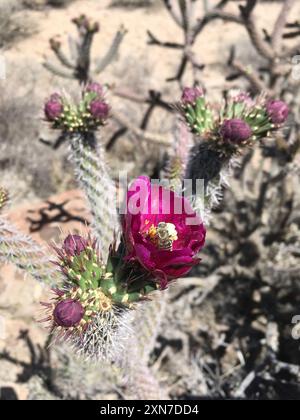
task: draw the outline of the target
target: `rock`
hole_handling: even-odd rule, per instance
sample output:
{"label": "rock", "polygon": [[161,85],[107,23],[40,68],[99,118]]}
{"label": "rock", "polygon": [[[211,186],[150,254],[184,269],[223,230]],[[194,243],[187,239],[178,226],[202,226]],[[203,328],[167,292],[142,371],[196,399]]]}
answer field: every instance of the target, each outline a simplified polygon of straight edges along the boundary
{"label": "rock", "polygon": [[74,233],[79,233],[85,230],[90,220],[90,215],[87,209],[87,205],[83,193],[78,190],[72,190],[53,196],[41,203],[29,204],[13,210],[8,213],[8,219],[18,227],[22,232],[31,234],[34,239],[42,243],[48,243],[52,240],[59,241],[60,237],[71,232]]}

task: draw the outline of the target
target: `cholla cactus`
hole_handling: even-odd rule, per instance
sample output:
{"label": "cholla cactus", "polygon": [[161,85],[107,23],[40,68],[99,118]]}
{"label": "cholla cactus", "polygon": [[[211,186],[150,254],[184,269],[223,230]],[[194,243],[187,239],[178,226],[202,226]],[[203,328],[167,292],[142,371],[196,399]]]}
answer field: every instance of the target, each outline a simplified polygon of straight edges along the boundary
{"label": "cholla cactus", "polygon": [[[9,222],[2,214],[0,217],[0,262],[5,263],[9,262],[14,264],[19,268],[31,274],[37,281],[46,283],[50,285],[54,285],[58,278],[58,274],[49,260],[46,249],[44,249],[30,237],[18,231],[18,229]],[[3,209],[9,200],[9,192],[0,186],[0,213]]]}
{"label": "cholla cactus", "polygon": [[[154,291],[166,288],[170,281],[187,274],[193,265],[199,262],[196,255],[204,245],[205,229],[201,222],[190,226],[185,222],[187,216],[175,214],[174,209],[165,217],[159,205],[159,216],[162,221],[155,225],[155,217],[149,214],[142,212],[135,215],[130,206],[130,201],[135,200],[135,196],[128,194],[128,213],[124,218],[124,230],[120,245],[111,247],[106,265],[97,249],[95,241],[78,236],[71,235],[66,238],[62,249],[56,248],[59,258],[58,264],[63,275],[63,284],[54,290],[55,295],[54,303],[43,303],[49,314],[43,321],[50,321],[51,332],[55,337],[69,340],[78,352],[90,358],[116,358],[121,348],[120,339],[126,337],[127,324],[126,320],[130,319],[130,311],[134,310],[137,303],[147,300]],[[146,206],[150,205],[155,193],[148,180],[140,179],[138,183],[144,182],[147,189]],[[161,192],[161,186],[157,197],[161,197]],[[191,211],[190,217],[196,217]],[[140,219],[140,228],[136,230]],[[177,200],[185,200],[179,196]],[[168,223],[162,220],[169,219]]]}
{"label": "cholla cactus", "polygon": [[0,212],[3,209],[7,202],[9,198],[8,193],[6,190],[0,187]]}
{"label": "cholla cactus", "polygon": [[[48,259],[43,260],[45,253],[28,238],[22,238],[4,223],[0,227],[0,258],[6,258],[32,273],[37,278],[52,279],[55,284],[51,301],[42,303],[47,314],[43,321],[48,322],[54,340],[67,340],[76,352],[91,360],[114,360],[131,378],[131,383],[141,384],[138,396],[160,398],[164,395],[158,388],[158,383],[151,375],[148,364],[149,351],[138,341],[139,337],[149,343],[147,332],[159,324],[157,316],[153,317],[153,326],[148,322],[154,309],[165,304],[152,305],[148,315],[139,308],[146,307],[155,294],[165,296],[164,290],[175,280],[187,275],[194,265],[200,264],[199,254],[205,244],[206,230],[201,218],[181,190],[171,183],[171,189],[151,183],[148,177],[140,177],[133,182],[127,193],[125,211],[120,220],[112,205],[116,190],[105,163],[101,146],[97,145],[96,131],[107,123],[110,110],[101,85],[93,83],[85,87],[80,101],[76,104],[60,94],[53,94],[45,106],[45,115],[52,128],[62,130],[70,144],[70,154],[75,166],[75,172],[89,200],[93,217],[92,233],[87,237],[68,235],[62,247],[55,247],[58,257],[57,265],[59,269],[48,272]],[[185,89],[179,108],[184,118],[181,124],[186,124],[198,143],[189,151],[189,135],[182,125],[175,153],[170,159],[168,171],[171,181],[178,177],[182,183],[185,172],[195,181],[202,178],[205,184],[205,200],[211,207],[216,189],[220,188],[224,171],[243,150],[253,146],[270,132],[279,129],[287,117],[288,109],[283,102],[267,101],[263,96],[254,101],[246,95],[230,98],[224,106],[216,109],[206,102],[201,89]],[[126,346],[134,345],[135,367],[126,353]],[[136,322],[135,315],[146,317],[145,321]],[[33,262],[31,267],[28,261],[31,256]],[[130,329],[139,326],[140,331]],[[27,252],[24,259],[24,248]]]}
{"label": "cholla cactus", "polygon": [[[54,129],[59,129],[63,131],[63,136],[69,141],[70,149],[70,157],[74,164],[76,176],[87,196],[94,219],[94,228],[105,259],[115,230],[118,230],[119,223],[116,208],[116,190],[114,182],[111,179],[105,160],[104,152],[101,145],[97,144],[94,132],[106,123],[109,116],[109,107],[104,96],[104,88],[100,85],[95,83],[91,83],[86,86],[83,92],[82,98],[79,104],[72,103],[66,98],[58,94],[52,95],[45,105],[45,117]],[[110,223],[106,222],[110,219]]]}
{"label": "cholla cactus", "polygon": [[178,193],[182,193],[182,181],[184,178],[191,148],[193,144],[193,138],[187,125],[182,121],[177,121],[177,123],[174,131],[174,135],[173,146],[171,150],[167,165],[162,174],[164,179],[166,179],[168,184],[171,189]]}
{"label": "cholla cactus", "polygon": [[[107,193],[103,183],[97,182],[102,175],[114,189],[105,166],[101,165],[103,157],[95,158],[97,149],[94,131],[106,123],[109,111],[102,86],[90,83],[85,89],[80,103],[76,105],[60,95],[53,95],[45,105],[45,114],[52,127],[64,130],[69,139],[78,177],[87,193],[95,219],[95,231],[99,242],[105,238],[100,244],[101,254],[97,250],[96,241],[72,236],[67,238],[62,249],[58,251],[60,258],[60,265],[64,278],[62,287],[55,290],[54,304],[46,304],[50,312],[49,319],[54,333],[58,331],[58,337],[67,337],[77,349],[88,357],[115,357],[113,339],[93,338],[100,325],[105,326],[105,337],[123,336],[124,317],[136,309],[139,302],[149,299],[154,291],[166,288],[170,281],[186,275],[194,264],[199,262],[197,256],[205,242],[205,229],[200,219],[190,227],[187,222],[188,216],[197,219],[196,213],[189,207],[188,201],[179,191],[169,191],[171,206],[166,216],[163,211],[166,188],[152,186],[149,179],[142,177],[135,181],[127,196],[127,214],[123,217],[121,241],[118,246],[114,240],[114,231],[118,229],[118,220],[113,221],[107,231],[108,213],[99,212]],[[262,96],[254,101],[246,93],[230,98],[219,110],[206,102],[203,91],[198,88],[184,89],[181,103],[179,107],[186,123],[198,142],[193,148],[189,158],[188,149],[177,143],[177,152],[170,161],[171,177],[175,174],[181,179],[185,169],[192,179],[205,179],[205,198],[210,206],[213,201],[215,190],[220,188],[224,171],[237,156],[273,131],[279,129],[287,117],[288,110],[284,102],[268,101]],[[145,194],[142,198],[143,207],[136,212],[131,203],[137,203],[142,189]],[[158,202],[159,219],[152,215],[152,202]],[[180,204],[184,211],[179,216],[174,209]],[[93,342],[93,350],[84,344]],[[103,255],[110,248],[108,259]],[[178,169],[172,172],[177,163]],[[104,208],[109,208],[106,201]]]}
{"label": "cholla cactus", "polygon": [[[126,213],[123,217],[121,240],[119,246],[114,240],[114,231],[119,229],[118,220],[111,217],[112,211],[111,205],[115,192],[113,184],[103,163],[103,157],[98,155],[94,130],[106,123],[109,109],[103,95],[103,87],[94,83],[88,85],[84,90],[81,102],[77,105],[69,103],[66,98],[56,94],[52,96],[45,106],[45,116],[54,129],[63,129],[70,142],[71,154],[79,180],[82,184],[91,204],[95,222],[94,228],[102,254],[98,253],[96,243],[91,240],[72,236],[66,239],[62,250],[58,250],[61,268],[65,279],[62,286],[56,292],[55,304],[45,304],[51,313],[47,318],[52,324],[53,333],[59,331],[58,337],[62,336],[70,340],[79,352],[83,352],[88,357],[106,357],[113,355],[113,338],[120,333],[123,337],[125,328],[118,328],[118,324],[125,325],[124,318],[128,318],[139,302],[148,300],[153,292],[167,287],[170,281],[185,275],[199,261],[197,255],[204,245],[205,237],[205,229],[200,219],[193,225],[189,226],[186,219],[197,217],[185,198],[170,191],[171,200],[165,188],[152,186],[149,179],[141,177],[132,185],[127,197]],[[144,195],[141,199],[145,206],[135,213],[134,204],[138,201],[140,189],[144,189]],[[161,211],[169,198],[171,202],[170,212],[166,215]],[[152,214],[152,200],[161,202],[157,213]],[[175,214],[176,204],[180,204],[185,211],[181,214]],[[105,109],[105,114],[94,114],[93,104],[97,104],[96,111]],[[107,329],[104,335],[99,334],[99,322]],[[82,344],[93,342],[94,352],[91,347]],[[98,339],[91,337],[96,330]],[[107,189],[106,179],[112,189]],[[106,260],[107,249],[111,250]],[[155,220],[159,213],[159,221]],[[100,336],[107,337],[101,340]]]}
{"label": "cholla cactus", "polygon": [[14,264],[19,268],[25,271],[31,275],[38,281],[49,285],[53,285],[58,281],[59,276],[53,265],[50,262],[47,250],[43,248],[30,237],[22,233],[8,221],[4,217],[0,217],[0,262],[4,263],[9,262]]}
{"label": "cholla cactus", "polygon": [[162,0],[171,17],[180,28],[182,32],[182,36],[183,40],[182,43],[177,43],[172,41],[168,42],[162,42],[150,31],[148,31],[149,40],[147,44],[165,48],[178,50],[182,51],[182,55],[178,69],[174,76],[167,79],[168,82],[178,81],[180,85],[188,67],[191,66],[194,74],[203,69],[203,64],[198,62],[192,50],[194,45],[201,30],[202,29],[200,24],[201,18],[196,15],[195,6],[195,1],[191,0]]}
{"label": "cholla cactus", "polygon": [[83,93],[82,99],[78,105],[72,103],[57,93],[52,94],[49,100],[46,102],[44,111],[46,119],[51,122],[53,129],[61,129],[67,133],[78,132],[82,132],[87,133],[92,132],[100,126],[105,124],[107,119],[109,116],[109,107],[104,98],[104,91],[101,85],[94,83],[88,84]]}
{"label": "cholla cactus", "polygon": [[[146,313],[139,310],[142,301],[146,305],[154,292],[166,288],[170,282],[184,275],[199,261],[196,256],[205,243],[205,228],[201,222],[192,226],[185,223],[187,214],[179,215],[174,213],[173,209],[166,215],[162,213],[163,201],[160,197],[165,197],[160,186],[156,197],[154,187],[150,188],[150,180],[142,178],[133,183],[135,190],[128,194],[128,213],[124,216],[122,237],[119,247],[112,246],[106,265],[101,257],[95,241],[75,235],[68,235],[62,248],[56,248],[59,258],[57,263],[62,273],[63,280],[53,291],[55,295],[51,302],[41,304],[46,307],[47,315],[42,321],[50,322],[51,334],[55,340],[63,339],[68,341],[76,352],[91,360],[112,360],[118,363],[131,384],[140,387],[136,394],[142,399],[153,397],[158,398],[167,398],[152,375],[147,364],[148,348],[141,348],[138,338],[149,341],[142,331],[153,331],[147,318],[140,322],[141,329],[133,331],[135,313],[139,316]],[[162,221],[156,226],[155,221],[157,216],[141,211],[136,215],[131,206],[142,182],[147,189],[146,208],[154,201],[161,200],[158,217]],[[129,345],[133,345],[131,357],[124,351]],[[152,318],[157,325],[157,312]],[[189,212],[189,217],[195,217],[195,212]],[[140,218],[140,229],[136,229]],[[186,200],[179,196],[176,200]],[[174,244],[170,248],[170,240]]]}
{"label": "cholla cactus", "polygon": [[51,334],[55,340],[63,339],[69,341],[76,352],[89,359],[116,359],[122,347],[122,342],[127,336],[132,316],[129,310],[132,306],[132,302],[142,299],[143,290],[138,294],[125,290],[119,282],[113,263],[114,253],[112,252],[107,265],[104,264],[96,247],[96,242],[89,237],[86,239],[77,235],[69,235],[66,239],[62,248],[56,248],[59,259],[57,263],[63,275],[63,281],[53,291],[54,297],[50,303],[42,303],[47,312],[47,317],[40,321],[50,322]]}
{"label": "cholla cactus", "polygon": [[123,341],[128,338],[133,316],[132,311],[137,303],[146,299],[147,295],[157,289],[155,282],[139,269],[135,269],[129,264],[125,263],[122,257],[115,249],[111,248],[111,252],[107,263],[103,262],[95,243],[90,237],[86,239],[77,235],[69,235],[66,239],[62,248],[56,248],[59,258],[58,265],[63,275],[63,281],[58,288],[53,289],[54,297],[50,303],[41,303],[47,310],[47,317],[41,321],[50,322],[51,334],[56,339],[65,339],[70,342],[76,351],[90,359],[118,359],[121,353]]}
{"label": "cholla cactus", "polygon": [[91,57],[91,50],[95,34],[101,29],[98,23],[94,22],[85,15],[80,15],[80,16],[72,20],[76,27],[78,32],[78,39],[76,40],[69,36],[70,52],[70,58],[63,51],[61,42],[58,37],[50,39],[50,47],[63,68],[58,67],[53,63],[48,61],[44,63],[45,68],[46,68],[54,74],[64,78],[75,79],[82,83],[86,83],[102,72],[113,61],[117,54],[122,41],[127,31],[122,26],[116,34],[108,50],[104,56],[93,63]]}
{"label": "cholla cactus", "polygon": [[[183,93],[179,109],[190,130],[194,134],[196,144],[192,149],[187,171],[186,178],[193,180],[193,190],[194,204],[200,208],[206,221],[209,216],[210,209],[219,203],[223,186],[226,185],[226,180],[231,167],[235,162],[236,158],[243,152],[281,128],[288,118],[289,108],[284,102],[276,100],[269,100],[263,95],[253,99],[245,93],[229,97],[223,106],[215,107],[208,103],[202,90],[198,88],[186,88]],[[204,202],[195,195],[195,182],[201,178],[204,182]]]}

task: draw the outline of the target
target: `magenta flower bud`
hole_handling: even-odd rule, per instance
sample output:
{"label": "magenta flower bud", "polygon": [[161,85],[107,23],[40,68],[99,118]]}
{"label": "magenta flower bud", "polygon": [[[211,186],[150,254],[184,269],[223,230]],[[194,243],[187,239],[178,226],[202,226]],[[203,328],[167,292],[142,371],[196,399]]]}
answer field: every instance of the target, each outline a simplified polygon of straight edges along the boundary
{"label": "magenta flower bud", "polygon": [[182,94],[181,100],[184,105],[193,104],[194,104],[199,97],[203,97],[204,95],[204,93],[202,89],[198,87],[193,88],[185,87]]}
{"label": "magenta flower bud", "polygon": [[278,100],[270,100],[266,105],[267,112],[269,117],[274,124],[281,124],[285,123],[288,117],[289,112],[289,108],[287,104],[285,102]]}
{"label": "magenta flower bud", "polygon": [[250,138],[252,134],[252,130],[250,126],[244,121],[240,119],[232,119],[230,120],[225,120],[220,130],[220,133],[223,139],[229,141],[236,143],[239,143],[249,139]]}
{"label": "magenta flower bud", "polygon": [[52,95],[51,95],[50,99],[46,102],[44,110],[46,118],[50,121],[54,121],[58,118],[60,117],[63,112],[63,108],[62,99],[60,95],[56,93]]}
{"label": "magenta flower bud", "polygon": [[103,96],[104,91],[102,85],[99,85],[101,84],[94,82],[90,82],[86,87],[85,91],[89,93],[94,93],[101,97],[102,96]]}
{"label": "magenta flower bud", "polygon": [[57,304],[54,310],[53,314],[54,320],[57,325],[62,327],[67,328],[73,327],[79,324],[82,319],[84,315],[85,311],[80,302],[72,299],[68,299],[62,301]]}
{"label": "magenta flower bud", "polygon": [[108,118],[109,112],[109,108],[108,104],[103,101],[99,100],[95,100],[90,103],[90,111],[93,117],[96,119],[104,120]]}
{"label": "magenta flower bud", "polygon": [[64,242],[63,248],[65,252],[68,256],[77,256],[81,254],[86,248],[88,244],[86,240],[80,236],[78,235],[68,235]]}

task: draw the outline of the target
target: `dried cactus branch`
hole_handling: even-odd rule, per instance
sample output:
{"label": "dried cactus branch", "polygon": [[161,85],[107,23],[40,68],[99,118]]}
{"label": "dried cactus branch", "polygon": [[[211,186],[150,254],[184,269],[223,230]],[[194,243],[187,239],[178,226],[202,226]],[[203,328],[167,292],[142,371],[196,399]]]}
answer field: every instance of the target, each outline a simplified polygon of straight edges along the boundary
{"label": "dried cactus branch", "polygon": [[184,44],[181,44],[173,42],[163,42],[158,39],[150,30],[147,30],[147,33],[149,37],[148,44],[150,45],[154,45],[167,48],[176,49],[182,49],[184,48]]}
{"label": "dried cactus branch", "polygon": [[111,63],[119,52],[119,49],[125,35],[126,35],[127,31],[122,27],[117,33],[114,38],[110,47],[105,56],[97,61],[95,67],[95,73],[98,74],[102,72],[107,66],[111,64]]}
{"label": "dried cactus branch", "polygon": [[73,79],[74,77],[75,76],[71,73],[69,73],[60,69],[50,62],[46,62],[42,64],[45,68],[54,74],[60,77],[68,79]]}
{"label": "dried cactus branch", "polygon": [[78,80],[80,84],[85,84],[93,79],[98,74],[104,70],[111,63],[118,53],[121,43],[127,31],[122,27],[116,34],[109,49],[103,57],[93,62],[91,55],[91,51],[95,34],[99,31],[99,25],[93,22],[84,15],[82,15],[76,18],[71,21],[76,25],[78,35],[76,39],[70,36],[68,37],[68,41],[70,53],[70,58],[62,50],[61,42],[56,39],[50,39],[50,45],[52,50],[59,61],[66,69],[72,70],[72,74],[66,73],[64,71],[57,68],[53,64],[48,62],[44,63],[44,67],[54,74],[60,77]]}
{"label": "dried cactus branch", "polygon": [[245,67],[243,64],[234,57],[234,52],[233,52],[229,62],[229,65],[234,69],[241,75],[246,78],[249,82],[253,91],[255,94],[259,94],[261,92],[267,92],[268,90],[267,86],[266,85],[260,77],[260,76],[254,69]]}
{"label": "dried cactus branch", "polygon": [[69,46],[70,57],[72,61],[77,62],[78,58],[78,42],[70,35],[68,35],[68,48]]}
{"label": "dried cactus branch", "polygon": [[112,91],[115,96],[138,103],[143,104],[154,104],[154,102],[156,106],[160,107],[169,112],[174,112],[174,110],[172,104],[162,99],[162,95],[161,92],[157,91],[150,90],[148,96],[144,96],[123,88],[113,88]]}
{"label": "dried cactus branch", "polygon": [[141,139],[146,141],[152,143],[165,146],[169,146],[170,144],[170,140],[165,136],[158,134],[145,131],[137,127],[133,124],[125,117],[119,113],[115,111],[114,111],[112,116],[117,122],[123,126],[127,127],[129,131]]}
{"label": "dried cactus branch", "polygon": [[280,58],[283,59],[290,59],[294,56],[299,54],[300,52],[300,45],[296,45],[296,46],[289,48],[285,49],[280,55]]}
{"label": "dried cactus branch", "polygon": [[214,8],[216,9],[210,11],[201,19],[199,19],[199,21],[197,25],[194,29],[194,36],[198,36],[203,29],[208,24],[212,21],[218,19],[220,19],[227,22],[231,22],[239,24],[243,24],[243,19],[239,16],[229,12],[227,12],[218,8]]}
{"label": "dried cactus branch", "polygon": [[279,15],[275,24],[271,38],[272,47],[273,47],[275,51],[278,51],[281,45],[281,42],[283,35],[288,16],[295,3],[295,0],[284,0],[281,11]]}
{"label": "dried cactus branch", "polygon": [[253,14],[254,9],[257,3],[257,0],[247,0],[246,6],[240,6],[241,14],[243,19],[250,38],[257,51],[265,58],[269,60],[273,60],[275,58],[275,54],[272,48],[265,42],[263,38],[260,34],[255,22]]}
{"label": "dried cactus branch", "polygon": [[62,50],[61,46],[57,47],[59,48],[52,48],[52,49],[55,54],[57,58],[61,63],[64,66],[74,71],[76,67],[76,63],[71,61]]}
{"label": "dried cactus branch", "polygon": [[182,16],[180,16],[179,11],[180,10],[176,10],[177,3],[176,0],[163,0],[166,7],[169,12],[174,20],[181,28],[183,27]]}

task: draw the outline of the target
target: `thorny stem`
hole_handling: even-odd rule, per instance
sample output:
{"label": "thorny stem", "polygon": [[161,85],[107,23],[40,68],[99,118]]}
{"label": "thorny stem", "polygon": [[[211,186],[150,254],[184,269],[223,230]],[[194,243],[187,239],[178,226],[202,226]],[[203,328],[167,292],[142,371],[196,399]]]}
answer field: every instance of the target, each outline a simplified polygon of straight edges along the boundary
{"label": "thorny stem", "polygon": [[0,262],[10,262],[14,264],[19,268],[25,271],[38,281],[49,285],[53,285],[57,283],[60,277],[59,272],[51,262],[49,256],[49,252],[31,238],[18,231],[18,229],[2,217],[0,219]]}
{"label": "thorny stem", "polygon": [[116,202],[117,194],[115,184],[111,178],[105,162],[105,156],[101,145],[97,144],[94,134],[90,133],[82,134],[79,133],[70,135],[70,143],[71,159],[74,163],[76,176],[87,196],[93,216],[93,221],[92,226],[101,247],[102,253],[104,260],[108,253],[109,247],[114,237],[114,232],[117,232],[119,228],[119,222],[116,208],[117,208]]}

